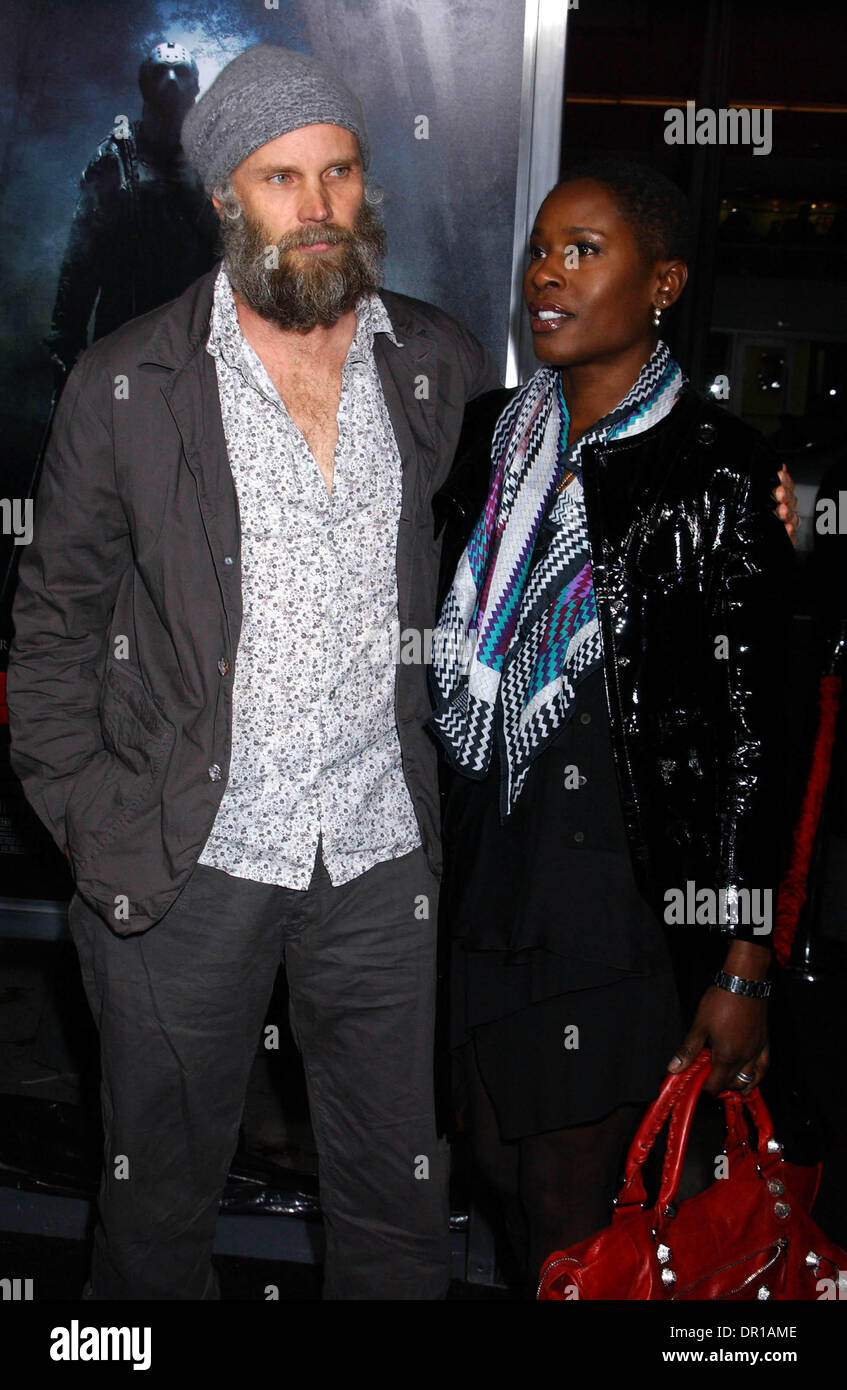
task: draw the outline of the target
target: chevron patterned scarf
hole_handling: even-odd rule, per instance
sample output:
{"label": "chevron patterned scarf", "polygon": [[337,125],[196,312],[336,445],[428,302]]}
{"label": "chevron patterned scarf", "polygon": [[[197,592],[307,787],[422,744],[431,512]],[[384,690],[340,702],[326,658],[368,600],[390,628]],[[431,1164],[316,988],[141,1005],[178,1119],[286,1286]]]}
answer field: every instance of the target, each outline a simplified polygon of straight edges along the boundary
{"label": "chevron patterned scarf", "polygon": [[[600,664],[602,654],[592,580],[580,458],[585,446],[642,432],[669,414],[686,380],[661,341],[622,401],[568,448],[569,417],[557,368],[543,366],[523,385],[497,422],[492,445],[493,472],[487,503],[462,556],[436,628],[431,676],[435,693],[435,710],[428,723],[443,743],[451,765],[470,778],[483,778],[489,769],[495,735],[500,737],[501,816],[510,814],[531,765],[571,715],[577,685]],[[553,534],[548,549],[532,563],[539,530],[546,518]]]}

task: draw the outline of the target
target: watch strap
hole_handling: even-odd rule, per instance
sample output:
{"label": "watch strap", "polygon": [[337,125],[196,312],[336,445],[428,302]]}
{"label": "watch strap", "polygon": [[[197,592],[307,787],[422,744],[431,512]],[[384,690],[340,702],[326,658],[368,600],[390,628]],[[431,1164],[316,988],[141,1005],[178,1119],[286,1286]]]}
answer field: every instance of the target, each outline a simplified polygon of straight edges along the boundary
{"label": "watch strap", "polygon": [[731,974],[719,969],[715,975],[713,983],[717,986],[730,992],[747,997],[765,999],[769,997],[772,989],[772,982],[767,980],[758,981]]}

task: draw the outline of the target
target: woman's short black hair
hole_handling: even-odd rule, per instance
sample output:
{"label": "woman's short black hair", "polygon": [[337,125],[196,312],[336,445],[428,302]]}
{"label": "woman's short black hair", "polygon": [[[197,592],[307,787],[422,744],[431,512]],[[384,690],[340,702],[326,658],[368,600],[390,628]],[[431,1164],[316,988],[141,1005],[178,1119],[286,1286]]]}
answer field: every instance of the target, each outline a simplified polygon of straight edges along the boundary
{"label": "woman's short black hair", "polygon": [[689,250],[690,235],[688,202],[681,190],[667,177],[654,169],[631,160],[615,157],[598,157],[578,162],[566,170],[556,187],[578,179],[592,179],[608,187],[614,198],[621,214],[632,228],[642,252],[648,260],[665,259],[685,259]]}

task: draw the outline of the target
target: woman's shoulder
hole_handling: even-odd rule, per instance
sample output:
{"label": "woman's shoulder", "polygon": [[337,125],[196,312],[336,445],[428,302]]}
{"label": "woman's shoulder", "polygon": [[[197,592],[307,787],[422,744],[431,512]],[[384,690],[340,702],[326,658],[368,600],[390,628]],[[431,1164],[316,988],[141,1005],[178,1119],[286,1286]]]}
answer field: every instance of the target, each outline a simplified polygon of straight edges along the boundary
{"label": "woman's shoulder", "polygon": [[655,459],[657,468],[662,472],[673,463],[686,489],[695,495],[705,495],[706,490],[735,500],[751,494],[768,499],[779,481],[777,476],[781,464],[770,443],[762,433],[687,383],[669,415],[649,432],[630,440],[635,445],[639,438],[647,444],[652,434],[656,442]]}
{"label": "woman's shoulder", "polygon": [[462,427],[450,473],[436,496],[436,513],[445,508],[453,507],[463,516],[475,520],[485,503],[491,471],[491,445],[497,421],[519,388],[500,388],[483,394],[470,401],[465,408]]}
{"label": "woman's shoulder", "polygon": [[522,385],[489,391],[471,400],[465,407],[462,426],[454,462],[453,477],[472,475],[476,486],[482,474],[484,489],[481,506],[484,502],[491,469],[491,448],[497,423],[510,404],[520,392],[530,390],[537,378],[549,377],[550,371],[549,367],[541,367]]}
{"label": "woman's shoulder", "polygon": [[705,447],[720,446],[723,452],[730,450],[741,459],[747,460],[759,455],[774,456],[770,445],[762,433],[704,393],[697,391],[690,383],[686,383],[682,390],[671,414],[683,428],[687,439]]}
{"label": "woman's shoulder", "polygon": [[517,393],[518,387],[491,390],[469,401],[465,408],[457,454],[458,458],[464,451],[486,445],[490,446],[497,420]]}
{"label": "woman's shoulder", "polygon": [[491,476],[491,445],[497,421],[519,388],[500,388],[480,395],[466,404],[461,432],[453,462],[448,476],[433,498],[436,537],[442,536],[442,551],[439,586],[439,606],[442,601],[473,527],[485,505]]}

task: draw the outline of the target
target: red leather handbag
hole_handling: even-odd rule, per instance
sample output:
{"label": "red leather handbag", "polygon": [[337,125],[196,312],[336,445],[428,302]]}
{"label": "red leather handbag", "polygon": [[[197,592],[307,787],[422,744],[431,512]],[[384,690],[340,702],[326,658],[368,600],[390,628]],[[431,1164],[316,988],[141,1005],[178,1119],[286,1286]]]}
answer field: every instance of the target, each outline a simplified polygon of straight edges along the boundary
{"label": "red leather handbag", "polygon": [[[667,1077],[655,1102],[649,1107],[629,1150],[625,1177],[609,1227],[566,1250],[554,1252],[543,1263],[537,1295],[538,1300],[810,1300],[839,1297],[839,1274],[847,1278],[847,1254],[825,1236],[809,1215],[820,1182],[821,1166],[803,1167],[787,1163],[773,1135],[772,1119],[756,1087],[745,1099],[736,1091],[722,1092],[726,1123],[726,1175],[678,1206],[675,1202],[695,1106],[712,1064],[706,1049],[686,1071]],[[667,1119],[669,1126],[659,1194],[656,1204],[649,1208],[641,1169]],[[755,1146],[750,1139],[744,1111],[748,1109],[757,1129]]]}

